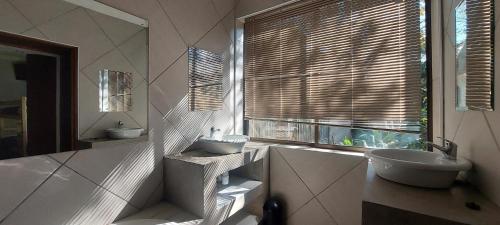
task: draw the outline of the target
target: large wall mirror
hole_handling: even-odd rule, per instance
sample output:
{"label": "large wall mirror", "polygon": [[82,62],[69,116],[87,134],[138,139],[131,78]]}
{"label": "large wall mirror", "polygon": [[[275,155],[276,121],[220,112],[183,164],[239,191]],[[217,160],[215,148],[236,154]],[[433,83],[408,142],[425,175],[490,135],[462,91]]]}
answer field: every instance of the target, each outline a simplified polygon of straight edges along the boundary
{"label": "large wall mirror", "polygon": [[68,151],[92,147],[93,143],[128,138],[144,138],[148,133],[148,22],[142,19],[95,1],[59,0],[29,1],[13,0],[0,5],[0,159],[5,159]]}
{"label": "large wall mirror", "polygon": [[480,111],[492,111],[494,108],[494,52],[494,9],[492,0],[463,0],[456,3],[455,10],[455,47],[456,59],[455,63],[456,79],[456,107],[457,111],[477,110]]}

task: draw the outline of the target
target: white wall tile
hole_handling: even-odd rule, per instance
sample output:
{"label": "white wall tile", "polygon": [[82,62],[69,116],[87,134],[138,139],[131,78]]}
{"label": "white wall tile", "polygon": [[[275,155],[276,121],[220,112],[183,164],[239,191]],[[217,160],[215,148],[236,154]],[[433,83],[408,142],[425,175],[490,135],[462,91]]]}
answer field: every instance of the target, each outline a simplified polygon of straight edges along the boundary
{"label": "white wall tile", "polygon": [[211,0],[159,0],[161,4],[167,13],[180,34],[188,45],[193,45],[217,23],[219,17]]}
{"label": "white wall tile", "polygon": [[154,142],[155,148],[159,149],[163,149],[163,154],[165,155],[178,153],[186,149],[190,145],[178,130],[177,130],[175,126],[168,121],[155,107],[151,107],[150,113],[151,125],[149,134]]}
{"label": "white wall tile", "polygon": [[50,38],[50,40],[80,47],[78,53],[80,69],[81,68],[91,63],[105,53],[109,51],[114,47],[112,43],[97,25],[90,17],[84,9],[79,8],[38,26],[39,30]]}
{"label": "white wall tile", "polygon": [[23,0],[9,0],[21,13],[29,19],[29,21],[35,25],[37,25],[48,22],[50,20],[55,18],[76,8],[77,6],[67,2],[59,0],[45,0],[41,1]]}
{"label": "white wall tile", "polygon": [[133,82],[135,86],[141,83],[144,79],[144,75],[139,73],[128,61],[121,53],[118,49],[114,49],[101,57],[89,65],[82,69],[83,73],[90,79],[91,79],[94,84],[99,84],[99,71],[105,69],[126,72],[131,72],[133,75]]}
{"label": "white wall tile", "polygon": [[367,163],[366,158],[364,161],[351,171],[346,174],[322,193],[318,196],[318,200],[326,209],[339,225],[360,225],[362,217],[362,208],[363,185],[366,179]]}
{"label": "white wall tile", "polygon": [[0,221],[8,214],[29,195],[61,165],[53,160],[45,156],[36,156],[34,157],[30,157],[6,160],[0,161],[0,178],[2,181],[0,196]]}
{"label": "white wall tile", "polygon": [[316,199],[313,199],[303,207],[289,218],[288,217],[287,225],[306,225],[304,224],[311,225],[338,225],[327,213]]}
{"label": "white wall tile", "polygon": [[148,105],[149,107],[148,100],[148,85],[146,81],[141,82],[136,88],[133,89],[132,93],[132,111],[129,111],[125,113],[130,116],[134,121],[136,121],[139,126],[147,131],[148,125],[147,117],[148,113]]}
{"label": "white wall tile", "polygon": [[230,11],[234,9],[235,5],[235,0],[212,0],[215,6],[217,12],[220,18],[225,17]]}
{"label": "white wall tile", "polygon": [[3,30],[12,32],[16,33],[20,33],[27,30],[33,26],[17,9],[13,7],[9,1],[5,0],[0,0],[0,21],[2,21],[0,24],[0,30]]}
{"label": "white wall tile", "polygon": [[113,221],[125,207],[127,203],[121,199],[92,183],[66,167],[62,167],[28,199],[5,220],[4,224],[28,225],[39,224],[107,224]]}
{"label": "white wall tile", "polygon": [[115,45],[119,45],[123,42],[130,38],[135,34],[144,28],[144,27],[134,24],[128,22],[123,20],[90,10],[86,10],[89,14],[97,23],[103,30],[104,32],[111,40]]}
{"label": "white wall tile", "polygon": [[313,194],[309,191],[307,187],[293,171],[283,158],[278,151],[271,150],[270,155],[270,190],[271,196],[279,197],[285,201],[286,210],[286,214],[290,215],[299,209],[303,206],[310,200],[313,198]]}
{"label": "white wall tile", "polygon": [[43,34],[35,27],[33,28],[32,28],[20,34],[27,36],[35,38],[40,39],[48,40],[49,38]]}
{"label": "white wall tile", "polygon": [[188,58],[186,53],[180,58],[155,81],[152,85],[151,100],[152,104],[156,106],[164,115],[168,114],[172,109],[176,107],[181,100],[187,96],[188,90]]}
{"label": "white wall tile", "polygon": [[138,207],[142,207],[151,193],[153,192],[162,179],[162,172],[160,164],[164,153],[160,150],[156,151],[153,144],[148,142],[145,142],[133,145],[120,145],[106,149],[96,149],[80,151],[65,164],[69,167],[115,194],[128,201],[134,206]]}
{"label": "white wall tile", "polygon": [[83,135],[83,133],[89,129],[99,118],[103,117],[107,113],[99,112],[99,92],[98,87],[87,78],[81,74],[78,78],[79,93],[78,100],[78,119],[79,135]]}
{"label": "white wall tile", "polygon": [[223,23],[219,23],[204,36],[195,46],[199,48],[213,52],[213,53],[222,54],[225,52],[230,43],[230,40],[227,32],[222,24]]}
{"label": "white wall tile", "polygon": [[147,44],[148,36],[148,30],[144,29],[137,33],[133,36],[120,45],[119,48],[122,54],[127,58],[129,63],[142,75],[143,75],[145,80],[149,79],[145,76],[148,72],[148,57],[144,57],[148,55],[148,48]]}
{"label": "white wall tile", "polygon": [[63,164],[72,156],[77,152],[75,151],[69,151],[65,152],[62,152],[50,154],[48,156],[53,159],[62,164]]}
{"label": "white wall tile", "polygon": [[239,17],[246,16],[253,13],[258,12],[265,9],[284,3],[286,1],[278,0],[240,0],[236,6],[236,15],[237,19]]}
{"label": "white wall tile", "polygon": [[338,154],[327,154],[323,152],[311,150],[303,150],[283,148],[279,150],[281,154],[297,173],[300,177],[316,196],[339,178],[352,169],[365,158],[363,157],[354,157],[350,155]]}

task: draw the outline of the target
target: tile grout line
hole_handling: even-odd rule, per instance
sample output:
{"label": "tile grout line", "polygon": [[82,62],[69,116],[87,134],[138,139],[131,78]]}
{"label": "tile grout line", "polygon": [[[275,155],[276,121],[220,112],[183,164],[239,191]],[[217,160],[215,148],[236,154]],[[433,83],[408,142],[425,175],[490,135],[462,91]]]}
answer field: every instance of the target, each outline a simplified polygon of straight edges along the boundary
{"label": "tile grout line", "polygon": [[[187,49],[183,51],[183,52],[178,58],[163,70],[159,73],[160,74],[148,83],[152,84],[159,78],[171,67],[187,52]],[[231,10],[230,12],[225,15],[225,16],[218,20],[217,21],[209,30],[198,39],[193,45],[194,46],[200,42],[203,38],[222,22],[225,17],[231,13]],[[170,22],[179,36],[180,36],[184,43],[186,47],[187,47],[191,46],[186,42],[182,36],[178,31],[174,23],[170,18],[165,10],[157,0],[164,13],[170,21]],[[231,39],[230,42],[232,42]],[[217,11],[216,12],[218,15]]]}
{"label": "tile grout line", "polygon": [[358,163],[355,166],[328,185],[324,190],[315,195],[306,183],[300,176],[298,173],[290,164],[279,150],[277,150],[280,156],[287,164],[306,187],[314,197],[305,203],[296,210],[290,214],[290,217],[295,214],[308,204],[308,203],[312,201],[313,199],[317,201],[318,203],[323,209],[334,223],[339,224],[335,218],[334,217],[326,208],[323,204],[317,197],[330,187],[347,174],[349,173],[359,166],[364,160],[360,160],[362,161]]}
{"label": "tile grout line", "polygon": [[36,25],[20,10],[10,1],[12,0],[6,0],[7,4],[8,4],[14,8],[25,20],[26,18],[26,20],[31,26],[25,30],[19,33],[23,33],[31,29],[36,28]]}
{"label": "tile grout line", "polygon": [[320,192],[316,195],[311,191],[307,185],[293,168],[288,162],[279,150],[277,150],[280,156],[288,165],[296,175],[304,184],[309,190],[313,196],[313,198],[312,198],[305,203],[296,210],[289,215],[291,216],[299,211],[313,199],[316,199],[320,205],[326,212],[332,220],[338,224],[334,217],[330,213],[323,204],[317,197],[320,195],[338,181],[345,176],[351,172],[364,162],[364,159],[359,162],[349,170],[338,178],[336,179]]}
{"label": "tile grout line", "polygon": [[321,201],[317,197],[329,188],[334,184],[338,182],[341,178],[345,177],[345,176],[353,171],[358,167],[364,162],[364,159],[363,159],[347,172],[342,175],[342,176],[337,179],[331,184],[317,195],[313,198],[318,199],[317,200],[320,205],[333,220],[335,223],[339,224],[334,218],[334,216],[329,212]]}
{"label": "tile grout line", "polygon": [[348,171],[342,175],[338,178],[334,180],[334,182],[330,184],[317,195],[318,196],[322,194],[324,192],[334,184],[337,183],[337,182],[348,174],[350,173],[362,164],[366,159],[363,159],[359,162]]}
{"label": "tile grout line", "polygon": [[[18,209],[38,190],[57,172],[64,166],[64,163],[61,163],[56,160],[53,158],[47,155],[44,156],[46,156],[54,161],[60,165],[45,179],[31,192],[20,202],[7,214],[6,213],[5,217],[0,220],[0,225]],[[67,159],[69,160],[74,154]]]}
{"label": "tile grout line", "polygon": [[[81,68],[82,71],[89,67],[92,64],[103,58],[105,56],[113,51],[118,49],[118,48],[110,38],[105,34],[106,37],[114,46],[115,47],[107,51],[98,57],[97,58]],[[123,41],[119,44],[117,45],[119,46],[130,40],[135,36],[141,32],[143,31],[141,30],[133,34],[128,38]],[[120,53],[124,58],[126,58],[121,52]],[[90,19],[94,21],[94,23],[97,23],[92,18]],[[101,30],[102,32],[102,30],[99,25],[97,25]],[[89,17],[91,17],[90,14]],[[133,67],[132,64],[131,66]],[[134,68],[135,70],[135,67]]]}
{"label": "tile grout line", "polygon": [[175,64],[179,61],[179,59],[183,57],[187,52],[187,49],[185,50],[169,65],[163,70],[159,73],[159,75],[154,78],[154,79],[149,82],[149,85],[151,85],[155,83],[160,77],[164,76],[163,74],[168,70]]}
{"label": "tile grout line", "polygon": [[190,142],[184,137],[182,133],[178,131],[177,127],[173,124],[166,118],[167,116],[162,113],[152,102],[151,104],[156,111],[162,115],[162,120],[164,120],[166,122],[170,125],[171,125],[174,130],[181,136],[184,141],[189,144]]}
{"label": "tile grout line", "polygon": [[133,116],[128,113],[128,111],[124,111],[123,113],[135,123],[140,127],[145,129],[145,128],[141,126],[141,125]]}
{"label": "tile grout line", "polygon": [[[457,137],[458,132],[460,129],[462,125],[464,117],[465,117],[465,112],[460,113],[462,114],[458,125],[455,131],[454,132],[452,139],[452,141],[455,141],[456,135]],[[445,138],[447,137],[443,137],[441,138]]]}
{"label": "tile grout line", "polygon": [[[88,11],[88,9],[84,10],[86,14],[93,22],[110,42],[111,42],[114,47],[115,48],[109,51],[110,52],[116,49],[129,64],[132,68],[138,72],[144,80],[146,79],[144,74],[139,73],[138,70],[130,60],[125,55],[122,51],[121,52],[120,46],[124,45],[127,42],[131,40],[145,30],[146,29],[141,29],[133,34],[125,40],[120,43],[121,44],[116,44],[106,32],[104,29]],[[95,60],[84,67],[84,68],[96,62],[98,60]],[[148,53],[148,62],[149,60],[149,44],[147,45]],[[105,56],[105,54],[104,54],[99,57],[99,59]]]}
{"label": "tile grout line", "polygon": [[[294,214],[296,213],[311,201],[315,198],[315,196],[308,186],[302,179],[294,169],[285,158],[281,152],[279,151],[281,150],[275,150],[278,154],[281,159],[283,160],[296,176],[302,183],[307,189],[312,196],[312,198],[307,201],[295,210],[294,211],[290,213],[290,217]],[[288,220],[288,215],[287,218]]]}
{"label": "tile grout line", "polygon": [[482,113],[488,128],[491,135],[494,141],[498,151],[500,151],[500,145],[496,137],[495,133],[494,133],[490,123],[484,111],[480,112]]}
{"label": "tile grout line", "polygon": [[157,3],[163,12],[165,16],[166,16],[170,23],[173,27],[178,36],[180,37],[183,42],[185,46],[188,46],[188,44],[184,39],[184,38],[180,33],[177,27],[174,23],[171,18],[168,14],[163,6],[159,1],[160,0],[156,0]]}
{"label": "tile grout line", "polygon": [[68,169],[72,171],[80,176],[86,180],[94,184],[98,187],[103,189],[115,196],[119,198],[124,201],[131,206],[137,209],[141,209],[140,208],[134,205],[122,197],[108,189],[99,184],[95,182],[89,178],[83,175],[74,169],[69,166],[65,164],[63,166]]}
{"label": "tile grout line", "polygon": [[[161,180],[158,184],[157,184],[153,190],[152,194],[151,192],[150,194],[147,198],[144,204],[140,209],[144,209],[158,189],[162,186],[163,180],[163,176]],[[163,192],[162,194],[162,199],[163,197]],[[162,173],[163,175],[163,172]]]}
{"label": "tile grout line", "polygon": [[[216,6],[213,0],[210,0],[217,14],[219,14],[219,17],[220,15],[222,19],[219,21],[221,22],[228,16],[232,13],[231,12],[235,13],[236,4],[237,3],[233,0],[234,4],[230,11],[227,14],[223,15],[218,11]],[[231,36],[231,32],[227,30],[227,29],[223,24],[222,26],[225,31],[226,31],[227,35]],[[233,29],[235,24],[235,19],[233,14],[232,22],[233,20]],[[234,45],[233,40],[230,39],[230,43]],[[219,23],[218,21],[217,25]]]}
{"label": "tile grout line", "polygon": [[104,112],[102,116],[100,116],[86,129],[82,132],[81,136],[83,136],[85,134],[95,125],[108,114],[108,112]]}

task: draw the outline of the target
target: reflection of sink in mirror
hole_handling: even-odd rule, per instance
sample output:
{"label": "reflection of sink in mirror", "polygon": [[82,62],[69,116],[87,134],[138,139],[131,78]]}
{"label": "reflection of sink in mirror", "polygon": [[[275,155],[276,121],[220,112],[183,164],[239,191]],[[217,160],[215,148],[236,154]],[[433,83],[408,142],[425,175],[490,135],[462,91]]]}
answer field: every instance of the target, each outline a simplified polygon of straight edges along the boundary
{"label": "reflection of sink in mirror", "polygon": [[192,149],[202,150],[210,153],[219,154],[227,154],[240,153],[244,147],[245,143],[249,141],[249,137],[245,135],[224,135],[219,138],[202,137],[197,140],[193,145]]}
{"label": "reflection of sink in mirror", "polygon": [[396,182],[419,187],[440,188],[449,188],[455,180],[459,171],[465,171],[471,169],[471,164],[468,160],[459,158],[455,160],[448,159],[440,153],[434,152],[411,150],[378,149],[365,153],[371,160],[377,174],[383,178]]}
{"label": "reflection of sink in mirror", "polygon": [[129,139],[136,138],[140,137],[142,133],[145,130],[142,128],[127,128],[121,127],[123,128],[110,128],[105,130],[106,133],[109,138],[116,139]]}

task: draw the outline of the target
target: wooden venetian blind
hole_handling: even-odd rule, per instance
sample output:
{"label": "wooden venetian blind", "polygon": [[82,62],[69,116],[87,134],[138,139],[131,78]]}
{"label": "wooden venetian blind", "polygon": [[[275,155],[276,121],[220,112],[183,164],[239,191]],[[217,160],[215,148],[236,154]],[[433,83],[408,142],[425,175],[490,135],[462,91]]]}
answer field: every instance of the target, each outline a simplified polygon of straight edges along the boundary
{"label": "wooden venetian blind", "polygon": [[189,96],[189,103],[190,111],[213,111],[222,109],[222,81],[223,77],[222,73],[223,65],[223,59],[222,55],[214,53],[198,48],[188,48],[188,57],[189,65],[188,63]]}
{"label": "wooden venetian blind", "polygon": [[244,56],[245,60],[245,119],[288,119],[292,118],[309,119],[350,121],[354,126],[390,122],[406,123],[417,122],[420,116],[420,85],[421,69],[419,17],[419,0],[330,0],[326,1],[305,1],[250,18],[245,24]]}
{"label": "wooden venetian blind", "polygon": [[493,74],[494,63],[493,62],[493,37],[492,26],[494,19],[494,9],[491,1],[487,0],[465,0],[467,20],[466,37],[466,105],[469,109],[476,110],[493,110],[492,94]]}

